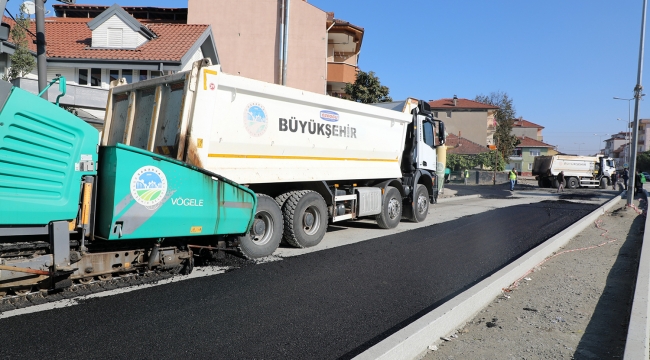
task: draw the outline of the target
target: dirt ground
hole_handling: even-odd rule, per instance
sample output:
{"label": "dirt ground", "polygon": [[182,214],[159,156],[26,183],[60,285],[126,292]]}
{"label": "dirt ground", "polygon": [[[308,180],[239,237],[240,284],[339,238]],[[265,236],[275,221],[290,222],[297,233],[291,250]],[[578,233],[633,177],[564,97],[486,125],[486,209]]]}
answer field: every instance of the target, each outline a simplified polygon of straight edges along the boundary
{"label": "dirt ground", "polygon": [[[611,210],[573,239],[566,246],[522,278],[518,285],[506,290],[464,326],[442,339],[432,339],[432,344],[424,359],[621,359],[623,355],[643,233],[645,217],[626,205],[625,199],[621,199]],[[645,199],[633,201],[645,209]]]}

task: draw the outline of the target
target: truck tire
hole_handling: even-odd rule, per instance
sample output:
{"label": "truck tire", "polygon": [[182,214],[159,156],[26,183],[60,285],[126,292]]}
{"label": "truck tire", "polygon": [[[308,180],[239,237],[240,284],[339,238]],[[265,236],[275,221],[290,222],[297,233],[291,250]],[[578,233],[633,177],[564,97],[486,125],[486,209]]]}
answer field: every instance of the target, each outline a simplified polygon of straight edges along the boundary
{"label": "truck tire", "polygon": [[419,223],[425,220],[428,214],[429,208],[429,195],[427,190],[425,186],[421,184],[417,184],[415,188],[413,200],[412,205],[413,209],[412,210],[413,216],[411,220],[416,223]]}
{"label": "truck tire", "polygon": [[387,185],[382,201],[382,209],[380,214],[376,215],[376,222],[380,228],[388,229],[395,228],[400,222],[402,215],[402,199],[401,195],[397,189]]}
{"label": "truck tire", "polygon": [[579,182],[577,178],[575,177],[570,177],[565,181],[567,181],[567,185],[566,187],[570,189],[575,189],[579,187]]}
{"label": "truck tire", "polygon": [[538,181],[538,185],[540,188],[544,188],[543,184],[544,185],[543,179],[540,178]]}
{"label": "truck tire", "polygon": [[281,210],[273,198],[266,195],[257,194],[258,202],[254,221],[248,233],[238,237],[239,241],[239,249],[246,258],[252,259],[259,258],[271,255],[278,247],[282,238],[282,233],[283,219]]}
{"label": "truck tire", "polygon": [[600,189],[606,189],[608,186],[608,182],[607,178],[601,178],[600,183]]}
{"label": "truck tire", "polygon": [[297,191],[285,201],[282,209],[284,221],[284,230],[283,237],[286,242],[294,247],[303,248],[315,246],[320,242],[326,233],[328,221],[328,212],[326,203],[320,194],[314,191],[308,190],[304,191]]}

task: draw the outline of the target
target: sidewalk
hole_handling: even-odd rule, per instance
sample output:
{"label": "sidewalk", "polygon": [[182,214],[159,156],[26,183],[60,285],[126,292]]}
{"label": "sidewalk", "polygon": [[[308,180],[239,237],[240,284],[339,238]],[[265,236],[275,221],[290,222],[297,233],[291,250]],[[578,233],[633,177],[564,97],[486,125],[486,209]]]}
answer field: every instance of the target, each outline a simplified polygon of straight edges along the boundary
{"label": "sidewalk", "polygon": [[[625,344],[640,249],[642,243],[645,218],[634,209],[626,207],[626,200],[621,198],[611,211],[599,217],[594,225],[584,230],[554,255],[522,277],[519,283],[506,290],[465,325],[443,339],[431,339],[431,349],[423,358],[428,360],[435,359],[589,359],[622,358]],[[645,207],[645,199],[640,202]],[[638,198],[634,203],[639,204]]]}

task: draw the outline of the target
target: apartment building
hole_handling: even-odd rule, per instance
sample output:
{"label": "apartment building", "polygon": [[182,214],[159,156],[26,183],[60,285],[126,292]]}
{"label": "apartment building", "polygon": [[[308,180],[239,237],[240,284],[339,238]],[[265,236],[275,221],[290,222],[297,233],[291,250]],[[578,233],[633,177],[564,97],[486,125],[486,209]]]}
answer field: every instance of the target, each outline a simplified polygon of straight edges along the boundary
{"label": "apartment building", "polygon": [[429,103],[433,112],[435,117],[443,121],[447,132],[452,133],[466,139],[483,146],[494,145],[494,141],[493,136],[496,131],[496,122],[495,118],[496,112],[499,108],[495,106],[478,102],[471,100],[457,97],[455,94],[453,98],[445,98],[437,100],[430,100]]}

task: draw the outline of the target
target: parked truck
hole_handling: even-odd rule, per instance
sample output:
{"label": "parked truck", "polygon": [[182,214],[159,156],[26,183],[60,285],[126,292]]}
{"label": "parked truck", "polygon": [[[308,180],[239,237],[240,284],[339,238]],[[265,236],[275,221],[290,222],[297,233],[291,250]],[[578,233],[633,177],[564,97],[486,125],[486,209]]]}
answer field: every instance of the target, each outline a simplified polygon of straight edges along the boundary
{"label": "parked truck", "polygon": [[611,185],[611,176],[616,171],[614,159],[601,156],[585,156],[563,155],[555,155],[551,156],[539,156],[535,157],[532,171],[532,175],[535,175],[540,187],[552,187],[557,188],[559,184],[556,176],[562,171],[564,172],[564,180],[566,188],[573,189],[581,187],[589,187],[593,188],[597,187],[604,189]]}
{"label": "parked truck", "polygon": [[[245,257],[256,258],[272,254],[282,240],[295,247],[316,246],[322,239],[329,223],[367,217],[374,218],[380,228],[395,228],[403,217],[419,223],[426,218],[430,204],[437,200],[436,147],[444,143],[444,124],[433,118],[428,103],[414,99],[373,106],[223,73],[219,67],[206,59],[195,63],[191,70],[131,84],[116,81],[110,89],[101,144],[107,147],[125,145],[159,154],[225,176],[255,192],[258,200],[253,223],[246,236],[240,237],[238,245]],[[190,206],[186,198],[173,195],[174,199]]]}

